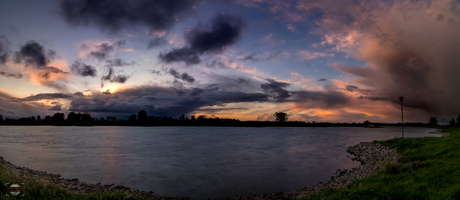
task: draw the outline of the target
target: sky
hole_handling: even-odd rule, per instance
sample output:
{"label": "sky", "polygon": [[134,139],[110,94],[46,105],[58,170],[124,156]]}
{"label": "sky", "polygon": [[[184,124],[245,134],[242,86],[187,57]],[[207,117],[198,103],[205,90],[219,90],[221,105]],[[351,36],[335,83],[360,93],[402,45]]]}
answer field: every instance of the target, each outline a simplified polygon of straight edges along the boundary
{"label": "sky", "polygon": [[401,121],[400,96],[404,96],[404,121],[426,123],[431,116],[447,122],[460,114],[460,6],[459,0],[397,0],[288,0],[136,0],[132,1],[58,0],[35,1],[31,0],[0,0],[0,116],[13,118],[74,112],[89,112],[94,117],[114,116],[125,119],[143,109],[150,116],[204,115],[245,120],[272,121],[274,112],[287,112],[291,121],[361,122],[365,121],[397,123]]}

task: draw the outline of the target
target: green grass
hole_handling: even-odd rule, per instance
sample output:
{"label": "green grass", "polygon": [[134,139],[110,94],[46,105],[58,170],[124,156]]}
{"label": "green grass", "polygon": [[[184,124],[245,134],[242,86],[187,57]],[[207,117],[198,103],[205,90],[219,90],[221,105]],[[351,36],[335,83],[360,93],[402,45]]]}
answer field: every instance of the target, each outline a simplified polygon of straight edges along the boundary
{"label": "green grass", "polygon": [[[124,200],[122,199],[131,200],[135,200],[146,199],[139,196],[134,195],[130,195],[122,192],[102,193],[97,193],[88,195],[80,194],[73,194],[68,191],[47,183],[34,181],[30,178],[26,178],[20,177],[16,175],[10,170],[6,169],[4,166],[0,165],[0,200],[7,199],[22,199],[26,200],[47,199],[75,200],[79,199],[88,200]],[[25,187],[24,192],[25,196],[21,197],[15,196],[6,196],[7,192],[5,184],[7,183],[24,183]]]}
{"label": "green grass", "polygon": [[422,138],[413,138],[395,139],[384,141],[377,141],[377,143],[388,146],[398,148],[398,153],[402,156],[396,164],[386,163],[383,170],[375,173],[369,177],[360,180],[356,180],[346,187],[341,189],[328,189],[304,199],[444,199],[460,199],[460,128],[450,128],[443,131],[450,132],[451,136],[436,138],[432,137]]}

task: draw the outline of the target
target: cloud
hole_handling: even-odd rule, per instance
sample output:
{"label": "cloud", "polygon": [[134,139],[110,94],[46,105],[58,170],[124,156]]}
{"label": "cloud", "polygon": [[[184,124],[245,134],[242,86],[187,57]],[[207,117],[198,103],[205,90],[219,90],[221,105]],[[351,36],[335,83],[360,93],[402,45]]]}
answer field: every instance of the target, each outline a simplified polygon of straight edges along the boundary
{"label": "cloud", "polygon": [[400,103],[398,97],[405,96],[404,105],[425,118],[436,116],[444,118],[450,118],[460,113],[460,104],[456,103],[460,96],[460,87],[458,83],[460,61],[456,52],[460,52],[460,2],[452,0],[432,1],[396,1],[391,3],[384,1],[370,1],[365,4],[353,5],[348,2],[341,2],[341,9],[332,9],[326,6],[327,2],[316,2],[316,7],[324,12],[322,19],[317,22],[318,28],[312,32],[323,36],[323,45],[332,45],[337,52],[344,52],[355,58],[366,63],[362,66],[350,66],[338,64],[331,64],[338,71],[354,76],[353,82],[374,89],[375,93],[368,98],[384,100],[396,106]]}
{"label": "cloud", "polygon": [[314,52],[302,50],[296,53],[302,60],[306,60],[318,58],[323,57],[331,57],[335,55],[333,53],[315,52]]}
{"label": "cloud", "polygon": [[191,96],[196,96],[204,92],[204,90],[199,88],[193,88],[191,92],[190,93]]}
{"label": "cloud", "polygon": [[22,98],[19,100],[24,101],[34,101],[43,100],[60,99],[69,99],[73,97],[72,95],[61,93],[40,93],[40,94],[28,96],[29,97]]}
{"label": "cloud", "polygon": [[105,30],[112,32],[117,32],[124,28],[133,28],[140,25],[145,26],[151,31],[158,31],[167,30],[175,24],[177,18],[191,11],[195,4],[196,0],[170,0],[166,1],[156,0],[152,0],[126,1],[122,0],[100,1],[93,1],[87,0],[83,1],[75,0],[65,0],[60,2],[60,13],[67,23],[73,26],[89,25],[90,24]]}
{"label": "cloud", "polygon": [[111,82],[121,83],[125,83],[128,80],[129,76],[127,75],[116,75],[113,68],[109,66],[108,68],[107,66],[108,71],[106,75],[102,76],[101,80],[107,80]]}
{"label": "cloud", "polygon": [[122,59],[117,58],[119,59],[106,60],[106,61],[110,66],[119,67],[128,66],[132,66],[136,64],[136,62],[135,61],[127,62]]}
{"label": "cloud", "polygon": [[189,74],[185,73],[180,74],[180,73],[173,69],[170,69],[169,72],[169,74],[173,76],[178,79],[180,79],[187,82],[191,83],[195,82],[195,79],[191,76]]}
{"label": "cloud", "polygon": [[149,50],[154,48],[157,47],[167,44],[167,41],[165,39],[158,37],[155,38],[149,41],[147,49],[149,49]]}
{"label": "cloud", "polygon": [[278,100],[283,100],[291,96],[288,91],[283,88],[285,88],[291,85],[291,84],[283,82],[278,82],[272,79],[267,79],[265,80],[269,82],[267,83],[261,84],[261,88],[265,91],[269,93],[275,93],[276,95],[274,98]]}
{"label": "cloud", "polygon": [[167,63],[176,62],[184,62],[187,64],[197,64],[201,62],[199,56],[205,53],[213,54],[214,53],[221,53],[226,47],[236,43],[241,36],[241,32],[246,26],[245,21],[241,18],[226,14],[218,14],[210,21],[210,29],[207,30],[200,26],[194,28],[187,32],[186,31],[185,37],[187,45],[181,48],[177,48],[165,53],[160,53],[159,57],[162,61]]}
{"label": "cloud", "polygon": [[321,78],[317,81],[321,82],[322,81],[326,81],[328,80],[324,78]]}
{"label": "cloud", "polygon": [[[268,100],[269,95],[261,93],[232,92],[198,88],[188,89],[184,88],[179,90],[172,88],[153,86],[139,86],[118,91],[109,95],[97,94],[87,97],[78,97],[73,99],[70,104],[69,110],[76,112],[114,113],[132,113],[141,110],[146,110],[149,115],[163,115],[175,117],[184,114],[189,114],[203,107],[218,105],[223,105],[228,103],[249,102],[263,102]],[[194,96],[182,95],[177,96],[177,91],[180,91],[184,94],[201,93]]]}
{"label": "cloud", "polygon": [[53,105],[52,107],[47,110],[51,111],[61,111],[62,109],[62,104],[58,102],[52,102],[51,105]]}
{"label": "cloud", "polygon": [[24,76],[22,75],[24,74],[18,73],[15,74],[2,71],[0,71],[0,75],[3,76],[7,77],[8,78],[12,77],[18,79],[20,79]]}
{"label": "cloud", "polygon": [[10,52],[8,47],[10,42],[9,42],[5,36],[0,34],[0,64],[5,64],[7,62],[9,58]]}
{"label": "cloud", "polygon": [[[124,47],[126,43],[125,40],[122,40],[112,43],[105,42],[100,44],[95,45],[91,51],[89,52],[88,56],[92,57],[100,61],[104,60],[109,58],[111,53],[115,51],[115,49]],[[83,50],[86,50],[90,48],[92,48],[91,45],[91,44],[84,42],[86,43],[81,43],[83,44],[79,47]]]}
{"label": "cloud", "polygon": [[84,64],[84,63],[77,61],[75,61],[72,65],[71,70],[77,74],[77,75],[84,76],[88,76],[95,77],[97,72],[95,68],[93,66]]}
{"label": "cloud", "polygon": [[16,52],[14,56],[16,57],[14,59],[16,63],[23,63],[27,66],[32,66],[40,69],[41,68],[45,68],[50,62],[52,60],[56,57],[56,53],[52,50],[48,50],[48,52],[45,51],[44,47],[35,41],[33,40],[29,40],[25,45],[21,46],[20,51]]}

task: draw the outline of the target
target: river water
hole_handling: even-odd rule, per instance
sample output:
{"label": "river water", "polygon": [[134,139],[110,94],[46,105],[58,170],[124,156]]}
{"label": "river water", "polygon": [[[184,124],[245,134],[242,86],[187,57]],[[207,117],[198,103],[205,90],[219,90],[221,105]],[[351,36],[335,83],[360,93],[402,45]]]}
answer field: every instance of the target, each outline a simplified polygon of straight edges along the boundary
{"label": "river water", "polygon": [[[110,126],[81,127],[37,126],[0,126],[0,156],[16,165],[28,167],[32,169],[61,174],[65,178],[75,178],[88,183],[116,184],[154,192],[161,195],[185,196],[193,198],[219,198],[291,191],[323,181],[334,175],[337,169],[350,169],[360,164],[348,158],[347,147],[363,141],[384,140],[401,136],[401,127],[391,127],[371,129],[356,127],[261,127],[132,127]],[[440,135],[427,134],[435,129],[405,127],[405,137],[436,137]]]}

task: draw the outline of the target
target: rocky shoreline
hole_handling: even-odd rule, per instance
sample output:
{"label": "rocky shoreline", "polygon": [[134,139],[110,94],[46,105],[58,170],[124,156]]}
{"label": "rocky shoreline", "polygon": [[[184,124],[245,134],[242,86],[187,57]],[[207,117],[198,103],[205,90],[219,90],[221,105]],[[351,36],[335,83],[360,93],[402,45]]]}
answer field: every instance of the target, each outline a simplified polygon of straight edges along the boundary
{"label": "rocky shoreline", "polygon": [[[264,194],[250,197],[237,197],[228,199],[274,199],[285,198],[306,197],[313,193],[317,193],[327,188],[340,188],[345,186],[350,183],[355,179],[360,179],[368,176],[374,172],[382,169],[384,162],[397,162],[399,156],[396,150],[373,142],[361,142],[361,143],[348,147],[347,152],[355,156],[353,159],[361,162],[361,166],[349,170],[337,171],[336,176],[310,187],[304,187],[292,192]],[[16,175],[24,177],[32,177],[35,181],[49,183],[76,194],[78,193],[83,194],[98,193],[113,192],[117,191],[124,192],[128,194],[134,194],[151,199],[190,199],[187,197],[163,196],[151,192],[140,191],[137,189],[116,185],[111,185],[91,184],[79,181],[78,179],[66,179],[57,174],[48,173],[43,171],[34,170],[23,167],[16,166],[0,157],[0,164],[13,171]]]}

